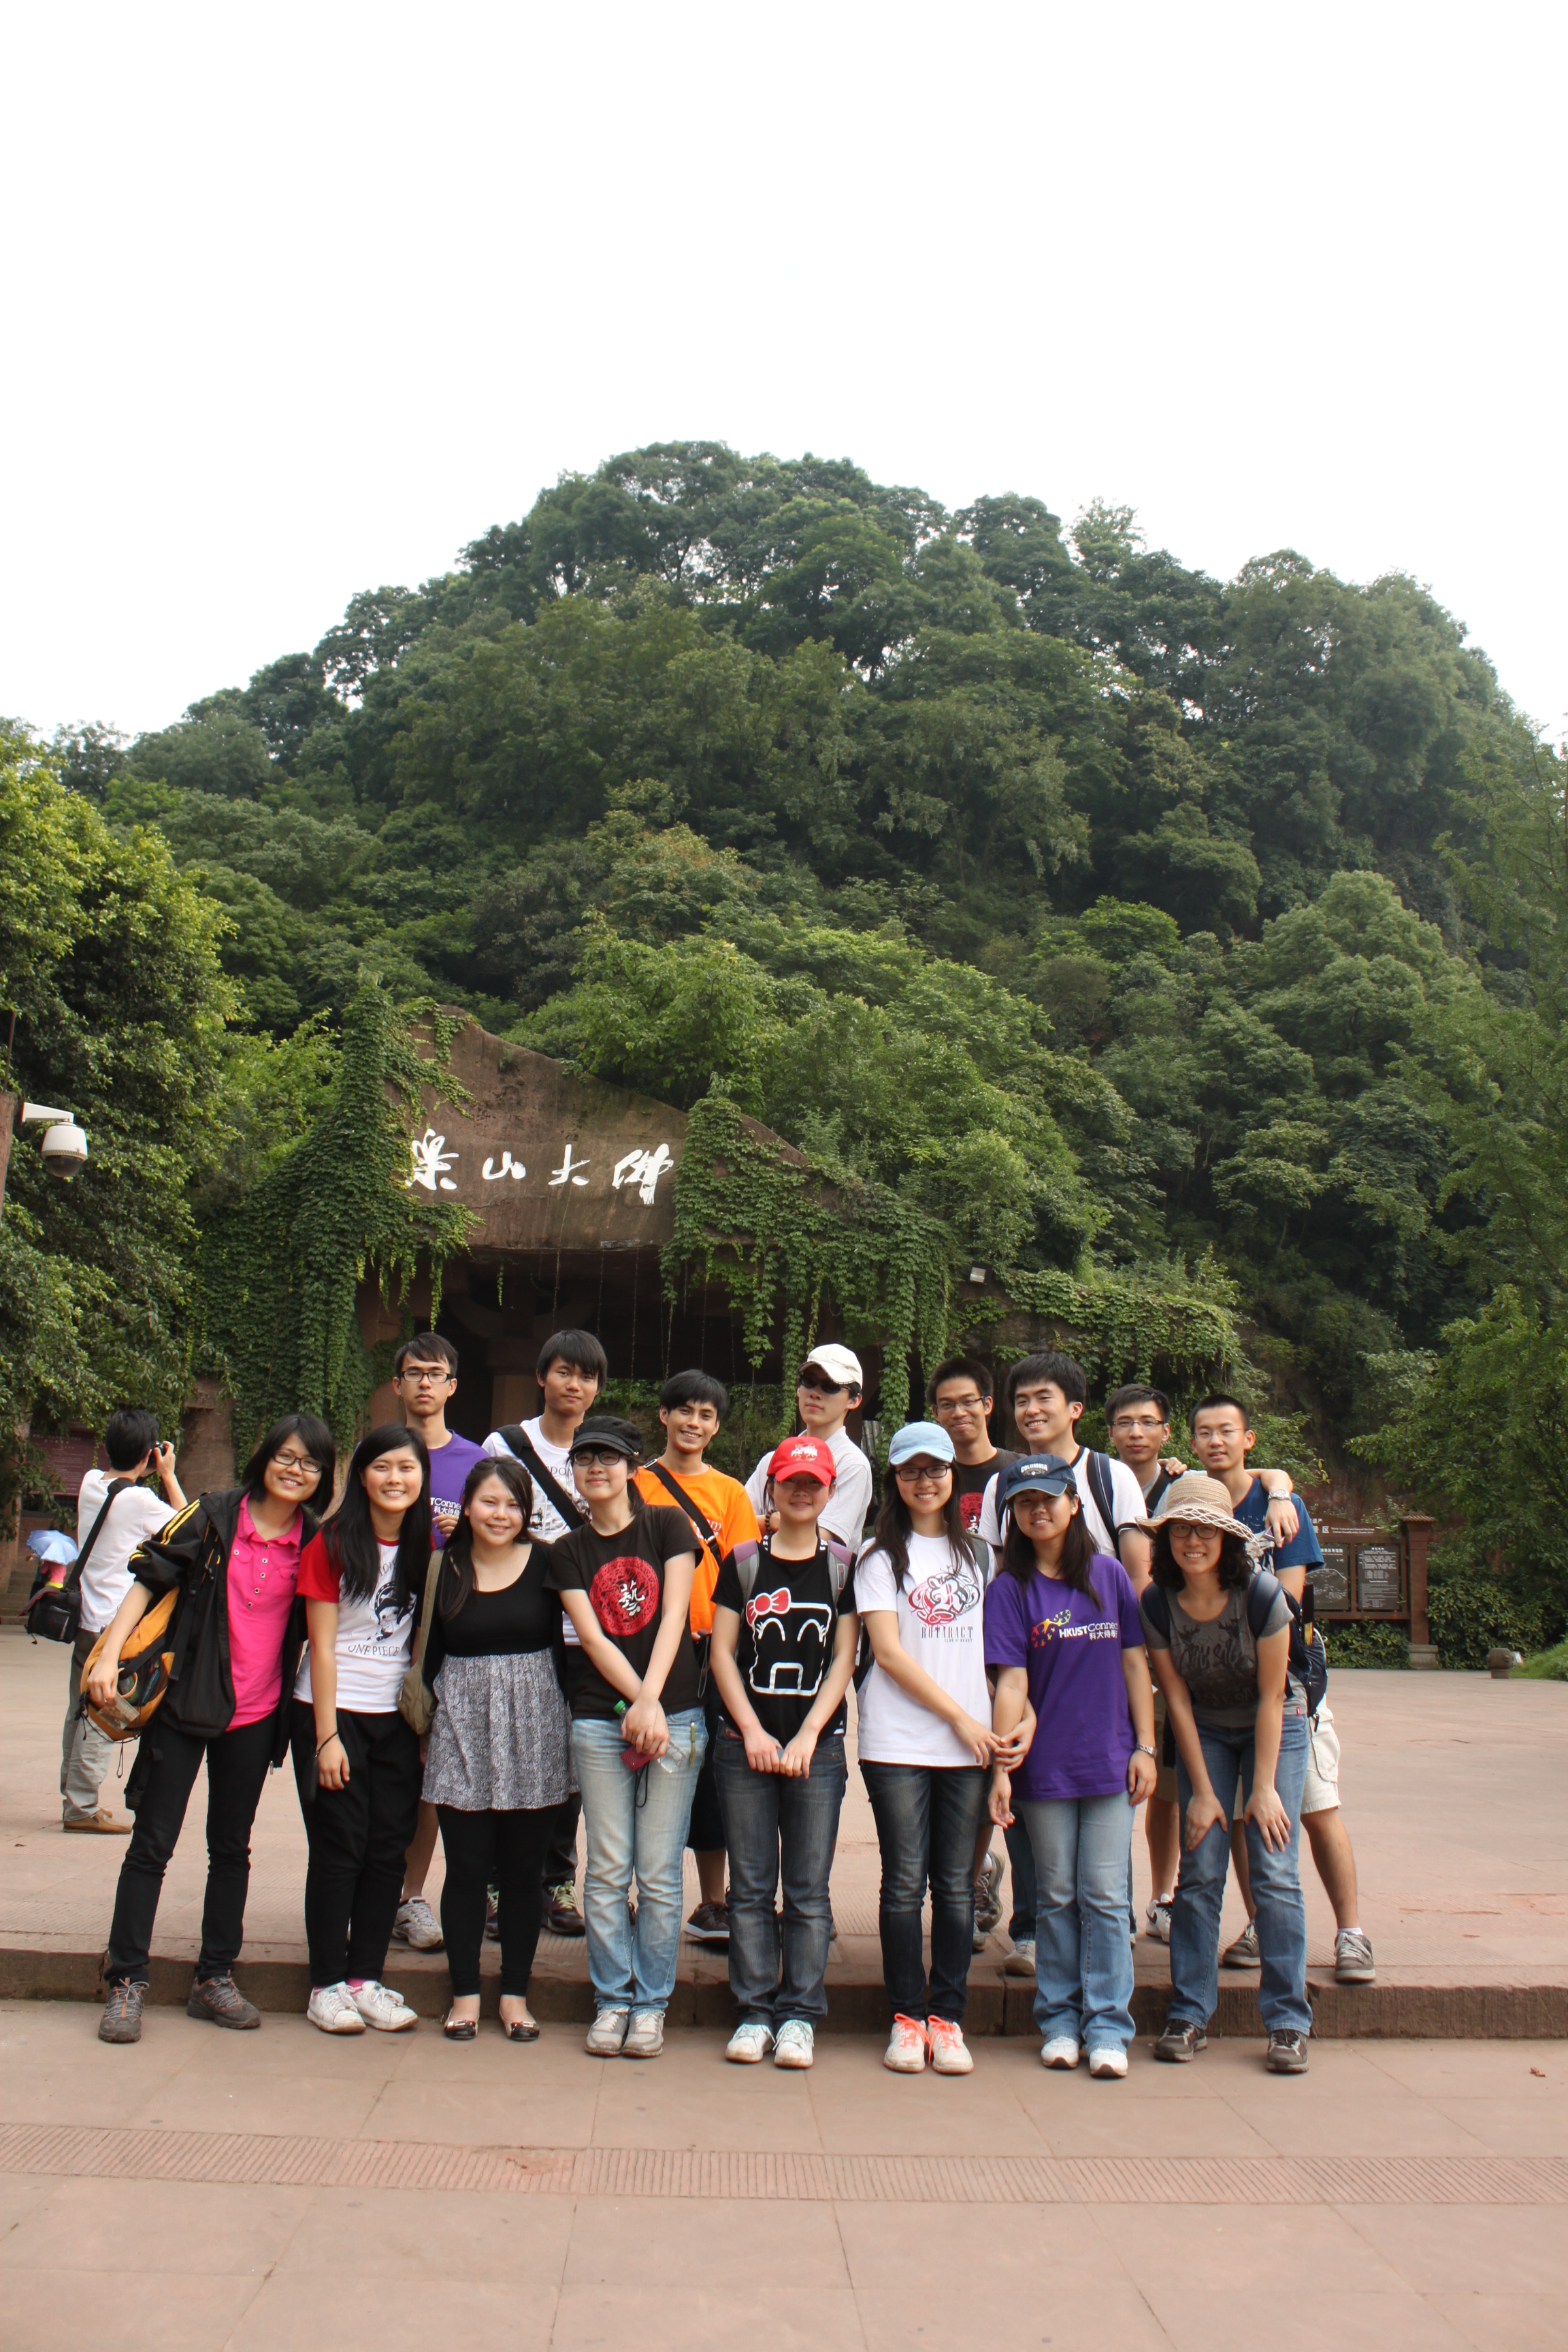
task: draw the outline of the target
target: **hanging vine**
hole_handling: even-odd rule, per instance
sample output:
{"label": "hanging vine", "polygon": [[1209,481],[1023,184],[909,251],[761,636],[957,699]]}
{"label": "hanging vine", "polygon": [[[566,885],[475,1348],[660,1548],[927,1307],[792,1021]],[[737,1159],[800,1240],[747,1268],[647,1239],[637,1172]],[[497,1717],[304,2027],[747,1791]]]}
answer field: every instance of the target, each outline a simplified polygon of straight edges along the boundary
{"label": "hanging vine", "polygon": [[451,1102],[463,1094],[447,1067],[451,1037],[463,1024],[419,1009],[401,1011],[379,983],[366,981],[356,992],[344,1020],[338,1079],[329,1109],[206,1241],[203,1267],[206,1348],[234,1398],[237,1449],[243,1459],[252,1436],[283,1412],[300,1409],[322,1416],[342,1445],[354,1435],[383,1367],[362,1339],[357,1317],[358,1285],[373,1268],[389,1306],[406,1298],[421,1260],[430,1268],[433,1319],[438,1312],[443,1266],[478,1228],[479,1220],[458,1206],[425,1200],[408,1186],[410,1117],[421,1118],[425,1090]]}
{"label": "hanging vine", "polygon": [[798,1155],[787,1159],[726,1099],[710,1095],[692,1111],[676,1182],[674,1234],[663,1255],[664,1282],[672,1295],[690,1267],[724,1290],[742,1317],[745,1354],[754,1370],[777,1340],[786,1368],[799,1362],[816,1338],[825,1301],[831,1300],[851,1341],[884,1349],[880,1416],[889,1435],[909,1416],[910,1356],[929,1368],[971,1336],[1024,1317],[1048,1325],[1102,1375],[1149,1377],[1156,1364],[1173,1379],[1193,1378],[1241,1359],[1231,1286],[1208,1259],[1193,1276],[1184,1266],[1081,1273],[998,1266],[996,1286],[973,1289],[954,1279],[953,1242],[944,1225],[879,1185],[849,1182]]}

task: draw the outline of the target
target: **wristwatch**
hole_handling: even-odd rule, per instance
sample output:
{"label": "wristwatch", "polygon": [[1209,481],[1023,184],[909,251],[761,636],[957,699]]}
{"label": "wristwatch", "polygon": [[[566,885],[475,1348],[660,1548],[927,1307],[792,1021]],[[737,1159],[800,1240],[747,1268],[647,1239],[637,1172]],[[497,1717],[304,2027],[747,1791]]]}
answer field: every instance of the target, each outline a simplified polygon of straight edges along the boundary
{"label": "wristwatch", "polygon": [[1154,1746],[1144,1743],[1135,1743],[1134,1753],[1142,1753],[1157,1760],[1157,1751]]}

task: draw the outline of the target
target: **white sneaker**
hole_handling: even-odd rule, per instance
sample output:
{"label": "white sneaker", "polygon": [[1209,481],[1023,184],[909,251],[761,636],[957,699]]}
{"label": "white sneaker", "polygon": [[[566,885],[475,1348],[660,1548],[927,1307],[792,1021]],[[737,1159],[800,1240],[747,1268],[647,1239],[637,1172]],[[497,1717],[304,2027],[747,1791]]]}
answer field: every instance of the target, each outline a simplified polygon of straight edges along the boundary
{"label": "white sneaker", "polygon": [[801,2020],[788,2020],[782,2024],[778,2032],[773,2061],[775,2067],[802,2070],[810,2068],[814,2062],[814,2028],[810,2022]]}
{"label": "white sneaker", "polygon": [[399,2032],[413,2029],[417,2023],[416,2013],[399,1994],[377,1980],[368,1979],[350,1995],[364,2022],[378,2031]]}
{"label": "white sneaker", "polygon": [[325,2032],[346,2034],[363,2033],[365,2030],[365,2021],[345,1981],[330,1987],[311,1989],[307,2011],[308,2021]]}
{"label": "white sneaker", "polygon": [[1089,2072],[1091,2078],[1125,2078],[1128,2073],[1128,2058],[1125,2049],[1118,2045],[1108,2045],[1089,2052]]}
{"label": "white sneaker", "polygon": [[910,2074],[925,2071],[930,2060],[930,2041],[926,2023],[899,2013],[894,2019],[889,2041],[884,2054],[883,2064],[889,2070]]}
{"label": "white sneaker", "polygon": [[1040,2063],[1047,2068],[1056,2070],[1075,2070],[1079,2063],[1081,2053],[1080,2045],[1077,2039],[1069,2036],[1057,2036],[1047,2041],[1040,2051]]}
{"label": "white sneaker", "polygon": [[1146,1920],[1145,1934],[1148,1938],[1169,1946],[1171,1938],[1171,1923],[1172,1905],[1171,1898],[1158,1898],[1150,1902],[1146,1907]]}
{"label": "white sneaker", "polygon": [[589,2054],[607,2056],[620,2055],[626,2035],[630,2014],[626,2008],[609,2008],[599,2011],[585,2038],[585,2050]]}
{"label": "white sneaker", "polygon": [[629,2058],[654,2059],[662,2053],[664,2039],[664,2015],[661,2011],[633,2011],[620,2053]]}
{"label": "white sneaker", "polygon": [[966,2074],[973,2071],[973,2059],[966,2045],[962,2029],[955,2021],[934,2017],[928,2020],[928,2032],[931,2053],[931,2063],[933,2073],[947,2074]]}
{"label": "white sneaker", "polygon": [[395,1917],[393,1938],[416,1950],[436,1951],[444,1948],[444,1939],[439,1924],[428,1903],[422,1896],[401,1903]]}
{"label": "white sneaker", "polygon": [[773,2047],[774,2037],[771,2029],[761,2021],[745,2021],[736,2028],[726,2047],[725,2057],[731,2063],[747,2064],[759,2063]]}
{"label": "white sneaker", "polygon": [[1037,1954],[1035,1942],[1031,1939],[1021,1939],[1016,1942],[1003,1962],[1003,1973],[1009,1977],[1035,1979],[1037,1973]]}

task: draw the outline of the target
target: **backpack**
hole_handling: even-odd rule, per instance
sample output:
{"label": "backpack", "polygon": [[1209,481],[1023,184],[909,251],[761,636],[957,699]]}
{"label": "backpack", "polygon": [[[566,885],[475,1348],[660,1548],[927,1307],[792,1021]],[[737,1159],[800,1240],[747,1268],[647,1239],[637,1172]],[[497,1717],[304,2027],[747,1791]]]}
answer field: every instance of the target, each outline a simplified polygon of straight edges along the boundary
{"label": "backpack", "polygon": [[1114,1511],[1114,1492],[1110,1461],[1107,1455],[1086,1447],[1074,1465],[1075,1473],[1080,1466],[1085,1470],[1091,1496],[1108,1534],[1112,1553],[1116,1553],[1118,1537]]}
{"label": "backpack", "polygon": [[85,1566],[117,1497],[136,1482],[123,1477],[110,1481],[105,1499],[85,1540],[63,1577],[57,1580],[50,1575],[50,1564],[41,1561],[24,1612],[26,1630],[33,1638],[74,1643],[80,1628],[80,1581]]}
{"label": "backpack", "polygon": [[[1269,1570],[1258,1570],[1247,1588],[1246,1601],[1248,1624],[1255,1643],[1259,1639],[1278,1593],[1283,1593],[1289,1613],[1289,1675],[1305,1691],[1308,1721],[1314,1721],[1326,1695],[1328,1674],[1325,1647],[1310,1626],[1309,1615]],[[1170,1598],[1161,1587],[1150,1582],[1141,1597],[1141,1605],[1153,1624],[1169,1641],[1171,1634]]]}

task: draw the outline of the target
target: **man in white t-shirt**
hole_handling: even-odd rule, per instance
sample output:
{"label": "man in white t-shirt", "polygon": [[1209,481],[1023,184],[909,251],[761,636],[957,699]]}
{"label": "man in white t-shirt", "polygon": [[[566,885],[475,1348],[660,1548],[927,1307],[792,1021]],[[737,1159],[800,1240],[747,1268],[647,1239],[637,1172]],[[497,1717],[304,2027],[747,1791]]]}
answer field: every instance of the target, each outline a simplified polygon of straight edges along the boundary
{"label": "man in white t-shirt", "polygon": [[[837,1481],[835,1490],[821,1516],[820,1527],[839,1538],[854,1556],[859,1550],[872,1493],[872,1468],[865,1453],[846,1430],[847,1416],[860,1402],[863,1386],[862,1367],[855,1352],[840,1344],[826,1342],[813,1349],[801,1370],[796,1390],[797,1410],[804,1434],[827,1445],[834,1457]],[[746,1483],[746,1493],[761,1521],[768,1471],[774,1449],[769,1448]]]}
{"label": "man in white t-shirt", "polygon": [[[1087,1400],[1087,1381],[1082,1367],[1064,1353],[1049,1351],[1022,1359],[1011,1367],[1005,1383],[1005,1401],[1030,1454],[1049,1453],[1075,1466],[1079,1503],[1095,1549],[1121,1559],[1137,1591],[1147,1581],[1151,1553],[1149,1539],[1136,1526],[1146,1509],[1140,1483],[1127,1465],[1100,1454],[1091,1465],[1075,1433]],[[996,1551],[1004,1538],[995,1506],[996,1480],[993,1478],[984,1494],[978,1533]]]}
{"label": "man in white t-shirt", "polygon": [[[552,1335],[542,1346],[534,1372],[542,1395],[542,1411],[533,1420],[489,1433],[483,1447],[486,1454],[520,1460],[533,1482],[533,1505],[528,1534],[534,1542],[551,1546],[582,1524],[585,1510],[568,1520],[542,1486],[537,1472],[542,1466],[569,1503],[577,1500],[569,1458],[572,1441],[608,1376],[607,1358],[596,1336],[582,1329],[566,1329]],[[545,1895],[544,1926],[553,1933],[572,1937],[585,1935],[585,1923],[575,1901],[576,1847],[582,1806],[580,1795],[573,1795],[557,1809],[543,1866]],[[563,1624],[564,1639],[573,1654],[581,1646],[569,1616]]]}
{"label": "man in white t-shirt", "polygon": [[[156,1415],[143,1408],[121,1408],[110,1416],[103,1439],[110,1469],[90,1468],[83,1478],[78,1498],[77,1542],[79,1555],[104,1507],[111,1485],[120,1479],[134,1482],[114,1497],[80,1574],[80,1626],[73,1644],[67,1712],[63,1727],[60,1785],[63,1829],[68,1832],[127,1834],[133,1825],[99,1806],[99,1790],[116,1747],[78,1708],[80,1671],[99,1636],[111,1622],[133,1581],[128,1563],[139,1544],[158,1533],[186,1500],[175,1473],[174,1446],[159,1441]],[[155,1466],[166,1501],[139,1484]]]}

